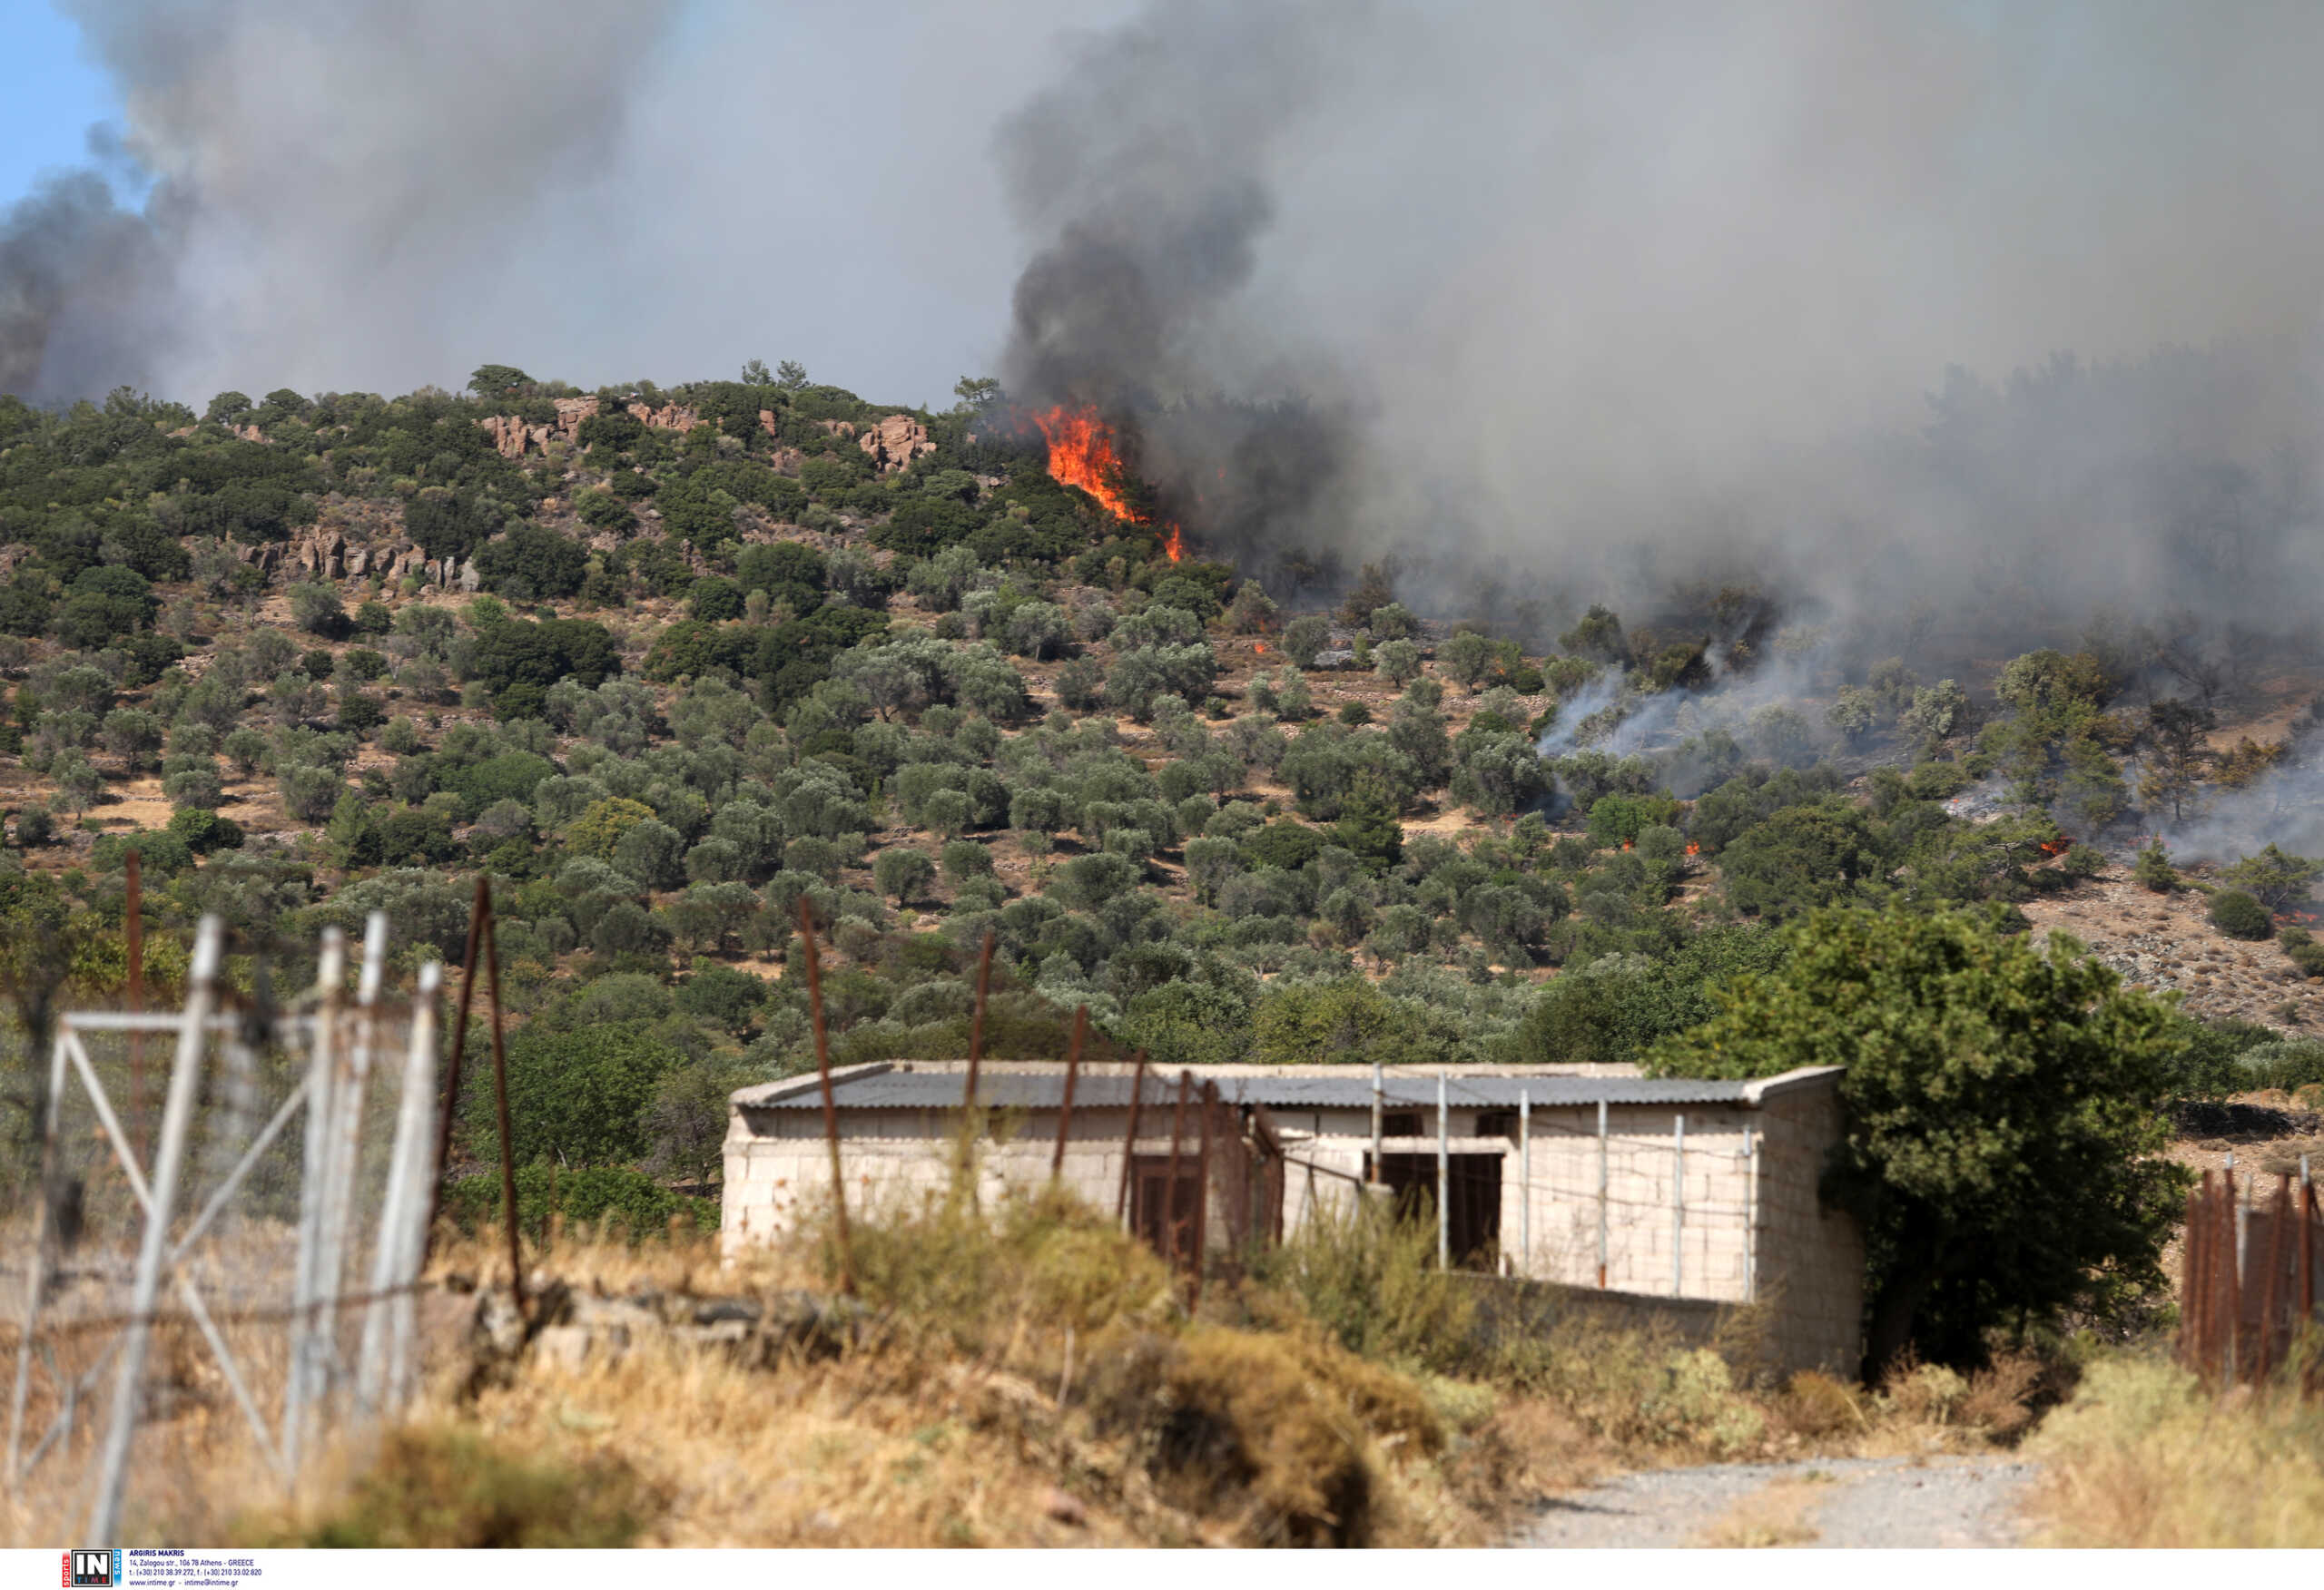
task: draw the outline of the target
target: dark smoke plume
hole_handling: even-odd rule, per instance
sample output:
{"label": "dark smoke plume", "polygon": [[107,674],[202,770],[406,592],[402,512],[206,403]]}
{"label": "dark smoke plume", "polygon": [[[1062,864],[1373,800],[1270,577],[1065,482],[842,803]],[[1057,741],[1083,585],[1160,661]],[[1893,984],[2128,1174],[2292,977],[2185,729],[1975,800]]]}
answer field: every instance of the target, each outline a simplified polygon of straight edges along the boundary
{"label": "dark smoke plume", "polygon": [[174,332],[171,297],[177,243],[168,193],[157,193],[144,212],[122,208],[106,179],[92,169],[54,177],[0,215],[0,390],[40,400],[83,396],[123,384],[148,384]]}
{"label": "dark smoke plume", "polygon": [[2309,87],[2324,46],[2324,12],[2289,4],[2196,13],[2091,3],[1986,15],[1905,5],[1642,8],[1629,5],[1240,5],[1161,0],[1071,53],[1059,80],[1003,127],[1001,166],[1030,254],[1015,292],[1005,379],[1025,401],[1092,401],[1138,436],[1143,466],[1199,540],[1261,564],[1270,545],[1398,554],[1414,594],[1465,608],[1521,590],[1556,612],[1596,597],[1653,604],[1678,583],[1758,582],[1799,617],[1893,653],[1905,631],[1945,658],[2068,637],[2098,607],[2309,632],[2323,584],[2318,280],[2324,265],[2324,106]]}

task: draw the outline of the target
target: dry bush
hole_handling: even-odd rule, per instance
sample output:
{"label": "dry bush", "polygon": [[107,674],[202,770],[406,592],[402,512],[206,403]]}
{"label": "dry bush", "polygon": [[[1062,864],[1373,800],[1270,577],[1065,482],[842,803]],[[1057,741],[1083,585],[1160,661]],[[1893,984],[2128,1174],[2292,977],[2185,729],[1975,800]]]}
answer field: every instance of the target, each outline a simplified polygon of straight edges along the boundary
{"label": "dry bush", "polygon": [[1836,1438],[1849,1438],[1869,1432],[1872,1424],[1860,1389],[1818,1371],[1804,1371],[1792,1375],[1775,1409],[1784,1427],[1806,1440],[1827,1443]]}
{"label": "dry bush", "polygon": [[2044,1466],[2030,1510],[2046,1526],[2044,1544],[2087,1547],[2324,1547],[2324,1405],[2290,1394],[2283,1382],[2257,1394],[2247,1389],[2215,1398],[2184,1369],[2160,1359],[2125,1356],[2092,1364],[2070,1403],[2052,1413],[2024,1448]]}
{"label": "dry bush", "polygon": [[386,1435],[373,1461],[334,1505],[284,1529],[255,1519],[233,1531],[255,1545],[367,1548],[626,1547],[666,1508],[666,1498],[616,1454],[596,1454],[577,1462],[548,1458],[463,1426],[437,1422],[398,1428]]}

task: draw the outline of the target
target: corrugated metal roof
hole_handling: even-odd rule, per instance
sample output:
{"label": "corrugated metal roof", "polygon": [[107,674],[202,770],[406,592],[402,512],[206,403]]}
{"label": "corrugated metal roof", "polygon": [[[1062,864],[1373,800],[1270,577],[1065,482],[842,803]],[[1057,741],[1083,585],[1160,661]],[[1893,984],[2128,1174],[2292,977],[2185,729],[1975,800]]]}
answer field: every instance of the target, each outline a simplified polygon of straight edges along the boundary
{"label": "corrugated metal roof", "polygon": [[[1677,1078],[1455,1075],[1450,1079],[1450,1103],[1462,1107],[1517,1107],[1521,1094],[1541,1108],[1596,1105],[1756,1104],[1754,1084],[1744,1080]],[[1373,1094],[1368,1071],[1353,1065],[1345,1077],[1289,1076],[1235,1076],[1217,1079],[1221,1098],[1231,1103],[1256,1103],[1275,1111],[1370,1108]],[[964,1078],[958,1073],[883,1070],[834,1077],[834,1102],[847,1109],[916,1109],[957,1107],[961,1101]],[[1062,1101],[1062,1068],[1051,1073],[985,1075],[979,1078],[979,1097],[989,1108],[1054,1108]],[[735,1102],[745,1108],[820,1110],[822,1092],[814,1078],[759,1089]],[[1076,1107],[1128,1107],[1131,1079],[1118,1075],[1083,1075],[1077,1080]],[[1391,1109],[1434,1108],[1438,1088],[1434,1078],[1389,1077],[1384,1087],[1384,1104]],[[1168,1106],[1177,1097],[1177,1079],[1149,1075],[1145,1085],[1145,1107]]]}

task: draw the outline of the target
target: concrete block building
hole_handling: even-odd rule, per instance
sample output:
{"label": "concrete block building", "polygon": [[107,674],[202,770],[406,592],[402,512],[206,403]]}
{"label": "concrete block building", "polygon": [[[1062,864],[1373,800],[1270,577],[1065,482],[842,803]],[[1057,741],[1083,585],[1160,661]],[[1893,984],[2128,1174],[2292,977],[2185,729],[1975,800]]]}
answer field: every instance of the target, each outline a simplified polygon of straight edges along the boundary
{"label": "concrete block building", "polygon": [[[1843,1129],[1836,1067],[1748,1081],[1646,1077],[1567,1066],[1474,1067],[1440,1076],[1403,1072],[1378,1081],[1364,1068],[1217,1066],[1147,1076],[1134,1104],[1128,1067],[1084,1066],[1068,1114],[1060,1065],[988,1062],[979,1078],[989,1133],[978,1157],[982,1196],[1059,1179],[1095,1208],[1115,1210],[1159,1249],[1183,1260],[1275,1239],[1364,1196],[1390,1197],[1440,1221],[1448,1258],[1460,1265],[1633,1299],[1758,1306],[1771,1364],[1853,1375],[1858,1365],[1864,1250],[1853,1220],[1819,1203],[1817,1179]],[[852,1205],[871,1207],[940,1191],[952,1173],[965,1078],[960,1063],[893,1062],[848,1068],[832,1078],[844,1175]],[[737,1091],[726,1141],[722,1240],[730,1253],[774,1239],[829,1189],[820,1083],[812,1076]]]}

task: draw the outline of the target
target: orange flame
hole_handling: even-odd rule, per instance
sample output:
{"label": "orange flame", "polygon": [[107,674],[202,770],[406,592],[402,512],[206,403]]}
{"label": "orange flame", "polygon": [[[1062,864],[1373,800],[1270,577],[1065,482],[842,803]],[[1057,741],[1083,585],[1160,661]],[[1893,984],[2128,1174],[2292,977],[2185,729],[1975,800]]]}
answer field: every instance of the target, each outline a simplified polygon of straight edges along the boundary
{"label": "orange flame", "polygon": [[[1254,642],[1253,646],[1254,653],[1264,654],[1267,649],[1262,642]],[[1173,561],[1176,561],[1175,555]]]}
{"label": "orange flame", "polygon": [[1625,853],[1633,850],[1633,840],[1626,839],[1621,842],[1621,849]]}
{"label": "orange flame", "polygon": [[1685,853],[1689,856],[1698,856],[1700,852],[1700,847],[1699,842],[1689,840],[1685,847]]}
{"label": "orange flame", "polygon": [[2040,847],[2044,856],[2054,857],[2063,856],[2073,846],[2074,841],[2072,836],[2062,836],[2056,839],[2043,842]]}
{"label": "orange flame", "polygon": [[[1113,431],[1088,405],[1069,410],[1061,405],[1034,417],[1048,445],[1047,470],[1058,482],[1087,491],[1115,516],[1131,525],[1147,522],[1132,509],[1120,489],[1126,471],[1116,447]],[[1172,563],[1184,560],[1184,540],[1179,525],[1167,524],[1163,550]]]}

